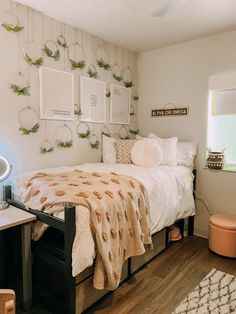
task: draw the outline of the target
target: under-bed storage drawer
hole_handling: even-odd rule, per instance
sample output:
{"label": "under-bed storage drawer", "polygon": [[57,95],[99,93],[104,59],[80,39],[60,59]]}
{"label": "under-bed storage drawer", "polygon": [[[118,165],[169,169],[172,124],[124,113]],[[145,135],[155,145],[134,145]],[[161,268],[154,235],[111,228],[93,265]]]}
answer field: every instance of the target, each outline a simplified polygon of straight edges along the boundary
{"label": "under-bed storage drawer", "polygon": [[152,250],[146,248],[146,251],[144,255],[133,257],[131,259],[131,273],[135,272],[137,270],[141,267],[151,259],[166,248],[166,229],[163,230],[152,236],[153,248]]}
{"label": "under-bed storage drawer", "polygon": [[[91,269],[91,272],[93,267],[89,267],[91,268],[88,268],[79,275],[76,278],[76,282],[80,282],[76,287],[76,314],[78,314],[82,312],[98,300],[108,292],[108,290],[98,290],[94,288],[93,287],[93,274],[88,278],[82,281],[81,280],[81,276],[82,278],[84,272],[89,271],[87,270]],[[123,266],[123,267],[121,279],[121,283],[125,278],[126,280],[128,273],[128,264],[127,260]]]}

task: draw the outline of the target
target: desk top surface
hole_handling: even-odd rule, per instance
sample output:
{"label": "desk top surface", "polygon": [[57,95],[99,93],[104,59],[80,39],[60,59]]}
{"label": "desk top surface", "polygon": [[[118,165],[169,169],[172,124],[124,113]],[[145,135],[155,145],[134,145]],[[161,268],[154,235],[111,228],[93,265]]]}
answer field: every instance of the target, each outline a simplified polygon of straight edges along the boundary
{"label": "desk top surface", "polygon": [[19,225],[27,223],[31,221],[36,220],[37,217],[36,216],[32,214],[22,210],[10,205],[7,209],[3,210],[0,210],[0,231],[6,229]]}

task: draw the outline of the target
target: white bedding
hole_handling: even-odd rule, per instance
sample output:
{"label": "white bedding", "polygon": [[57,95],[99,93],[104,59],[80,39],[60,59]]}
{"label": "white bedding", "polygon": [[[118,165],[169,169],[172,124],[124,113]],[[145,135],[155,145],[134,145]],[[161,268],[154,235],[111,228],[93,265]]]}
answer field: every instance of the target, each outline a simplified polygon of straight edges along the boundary
{"label": "white bedding", "polygon": [[[184,218],[195,214],[194,202],[192,192],[192,187],[193,177],[192,170],[183,166],[158,166],[150,168],[146,168],[130,164],[114,164],[98,163],[96,164],[85,164],[74,167],[63,167],[43,170],[51,173],[56,172],[61,172],[76,169],[80,169],[86,171],[109,172],[114,171],[119,174],[131,176],[143,183],[147,190],[149,198],[151,225],[151,230],[152,234],[167,226],[172,225],[177,219]],[[92,265],[95,255],[95,246],[92,234],[89,225],[89,210],[82,206],[76,206],[76,236],[73,244],[72,257],[72,262],[73,276],[77,275],[87,267]],[[23,202],[24,190],[24,182],[34,173],[39,171],[34,171],[15,177],[12,182],[12,191],[15,198],[19,201]],[[63,211],[57,216],[63,219]]]}

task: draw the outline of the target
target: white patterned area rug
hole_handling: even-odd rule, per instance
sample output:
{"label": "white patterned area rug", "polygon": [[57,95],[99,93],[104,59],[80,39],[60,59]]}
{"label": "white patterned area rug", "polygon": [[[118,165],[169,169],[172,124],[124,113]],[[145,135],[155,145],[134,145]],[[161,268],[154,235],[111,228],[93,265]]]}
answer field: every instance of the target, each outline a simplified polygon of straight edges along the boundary
{"label": "white patterned area rug", "polygon": [[213,268],[211,271],[199,284],[187,297],[175,310],[172,314],[209,314],[221,314],[236,313],[236,277],[226,273],[219,271]]}

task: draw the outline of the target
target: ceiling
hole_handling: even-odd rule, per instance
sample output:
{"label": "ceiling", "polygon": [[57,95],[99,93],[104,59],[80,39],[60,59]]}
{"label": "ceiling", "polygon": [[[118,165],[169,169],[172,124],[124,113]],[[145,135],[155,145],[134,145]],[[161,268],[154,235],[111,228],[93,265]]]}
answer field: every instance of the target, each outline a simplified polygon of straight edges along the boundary
{"label": "ceiling", "polygon": [[127,48],[133,51],[139,52],[171,45],[190,40],[236,29],[236,0],[62,0],[58,1],[46,0],[17,0],[18,2],[31,7],[45,14],[95,35],[102,39]]}

